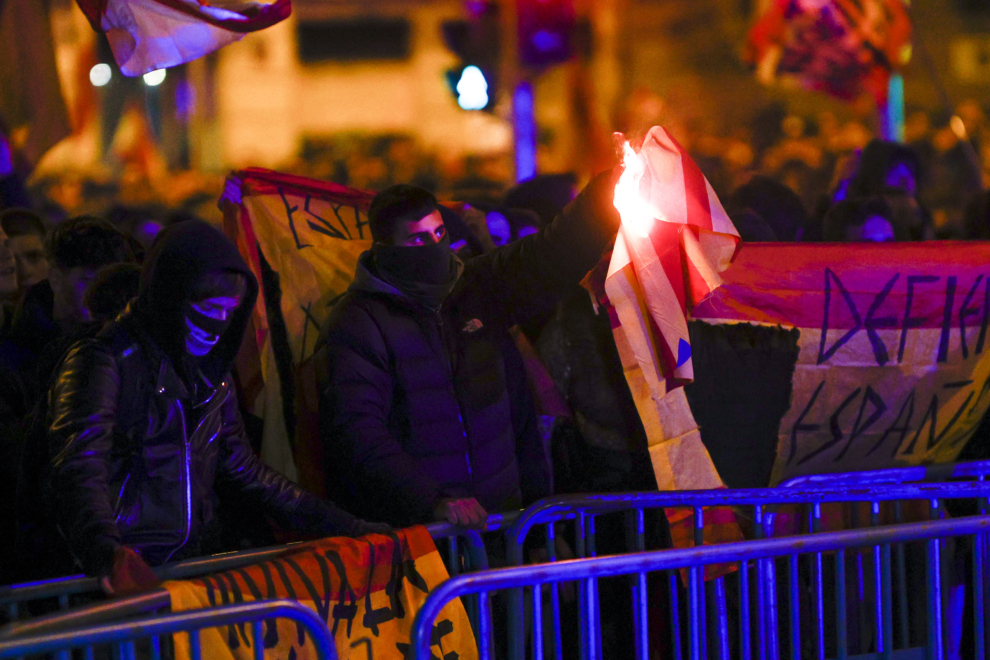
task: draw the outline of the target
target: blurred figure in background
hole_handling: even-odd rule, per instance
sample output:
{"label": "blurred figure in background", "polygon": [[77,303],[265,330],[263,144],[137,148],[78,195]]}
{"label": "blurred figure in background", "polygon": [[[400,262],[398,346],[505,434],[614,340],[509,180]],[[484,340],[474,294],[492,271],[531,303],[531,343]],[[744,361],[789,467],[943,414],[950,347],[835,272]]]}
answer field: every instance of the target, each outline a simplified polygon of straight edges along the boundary
{"label": "blurred figure in background", "polygon": [[881,197],[871,197],[845,200],[834,206],[825,216],[823,230],[825,242],[877,242],[906,241],[910,240],[910,228],[902,224],[885,199]]}
{"label": "blurred figure in background", "polygon": [[42,216],[32,210],[24,208],[11,208],[0,214],[0,224],[9,240],[9,246],[16,260],[19,285],[23,291],[48,278],[50,265],[45,253],[44,242],[47,232]]}
{"label": "blurred figure in background", "polygon": [[767,176],[758,175],[751,178],[749,182],[736,189],[729,197],[725,206],[727,212],[737,227],[744,241],[771,241],[792,242],[801,241],[808,221],[807,212],[800,198],[791,188]]}

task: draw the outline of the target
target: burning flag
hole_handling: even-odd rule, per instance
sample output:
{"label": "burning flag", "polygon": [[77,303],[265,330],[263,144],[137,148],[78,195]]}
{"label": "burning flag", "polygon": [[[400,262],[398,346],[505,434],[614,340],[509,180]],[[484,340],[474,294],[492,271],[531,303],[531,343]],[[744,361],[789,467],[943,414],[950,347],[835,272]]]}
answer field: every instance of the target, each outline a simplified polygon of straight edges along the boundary
{"label": "burning flag", "polygon": [[271,4],[223,0],[76,0],[95,30],[105,32],[122,73],[128,76],[135,76],[189,62],[219,49],[242,38],[244,34],[266,28],[287,18],[291,12],[291,0],[276,0]]}
{"label": "burning flag", "polygon": [[[604,282],[591,285],[608,311],[628,384],[647,433],[654,470],[660,490],[687,490],[725,487],[703,443],[682,386],[694,379],[686,315],[722,283],[719,274],[731,264],[740,238],[711,187],[693,160],[662,127],[653,127],[647,135],[638,154],[626,143],[623,148],[625,169],[616,187],[614,202],[622,220]],[[742,538],[730,510],[706,510],[705,542],[737,540]],[[694,544],[688,511],[668,511],[676,546],[682,547]]]}

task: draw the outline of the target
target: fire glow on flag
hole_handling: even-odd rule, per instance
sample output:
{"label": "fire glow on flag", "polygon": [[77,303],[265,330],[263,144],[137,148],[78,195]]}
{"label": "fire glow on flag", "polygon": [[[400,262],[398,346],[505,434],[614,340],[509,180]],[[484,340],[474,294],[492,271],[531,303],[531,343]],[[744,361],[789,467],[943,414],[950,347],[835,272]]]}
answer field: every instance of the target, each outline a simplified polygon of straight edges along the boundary
{"label": "fire glow on flag", "polygon": [[[686,315],[722,283],[719,274],[731,264],[739,241],[738,234],[711,187],[693,160],[662,127],[651,128],[638,153],[625,144],[625,170],[617,185],[614,202],[622,220],[603,287],[597,293],[611,317],[613,332],[628,383],[647,434],[654,471],[660,490],[681,490],[725,487],[705,447],[681,386],[694,379]],[[705,529],[706,542],[742,539],[732,516]],[[675,534],[678,546],[693,544],[693,534]]]}

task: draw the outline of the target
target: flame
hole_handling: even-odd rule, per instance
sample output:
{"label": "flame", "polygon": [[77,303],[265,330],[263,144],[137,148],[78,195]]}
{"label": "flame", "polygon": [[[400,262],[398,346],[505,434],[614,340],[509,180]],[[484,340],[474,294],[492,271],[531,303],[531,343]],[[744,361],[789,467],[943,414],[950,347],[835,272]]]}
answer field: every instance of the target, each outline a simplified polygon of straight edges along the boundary
{"label": "flame", "polygon": [[648,201],[639,192],[640,183],[646,172],[646,162],[644,156],[636,153],[627,140],[622,145],[624,169],[616,185],[613,201],[614,206],[619,212],[624,227],[642,237],[648,237],[654,222],[654,213],[651,209]]}

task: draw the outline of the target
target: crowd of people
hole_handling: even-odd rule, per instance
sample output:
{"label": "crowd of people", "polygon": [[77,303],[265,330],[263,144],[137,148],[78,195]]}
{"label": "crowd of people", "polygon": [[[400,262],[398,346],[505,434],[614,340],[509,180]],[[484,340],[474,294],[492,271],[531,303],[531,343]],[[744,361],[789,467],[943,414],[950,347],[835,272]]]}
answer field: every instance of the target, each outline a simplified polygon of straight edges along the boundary
{"label": "crowd of people", "polygon": [[[620,222],[611,200],[621,165],[593,177],[580,193],[573,174],[542,175],[504,191],[478,182],[484,192],[441,206],[428,177],[386,167],[367,217],[374,246],[360,257],[352,286],[335,302],[322,336],[319,368],[320,428],[328,500],[308,493],[259,461],[251,415],[238,396],[233,364],[258,293],[258,283],[229,238],[186,208],[166,213],[111,204],[100,214],[65,217],[67,210],[30,194],[16,173],[7,143],[0,138],[0,496],[15,505],[0,509],[0,582],[10,582],[82,571],[102,578],[107,593],[125,593],[153,585],[152,565],[273,540],[272,529],[312,536],[362,534],[439,519],[481,528],[489,512],[518,508],[553,492],[655,489],[645,434],[623,376],[608,320],[599,316],[579,283],[608,248]],[[908,144],[887,142],[819,118],[817,131],[795,116],[782,118],[781,139],[747,151],[731,141],[686,140],[745,241],[913,241],[937,238],[990,238],[990,203],[979,166],[982,114],[963,112],[955,141],[924,132],[914,116]]]}

